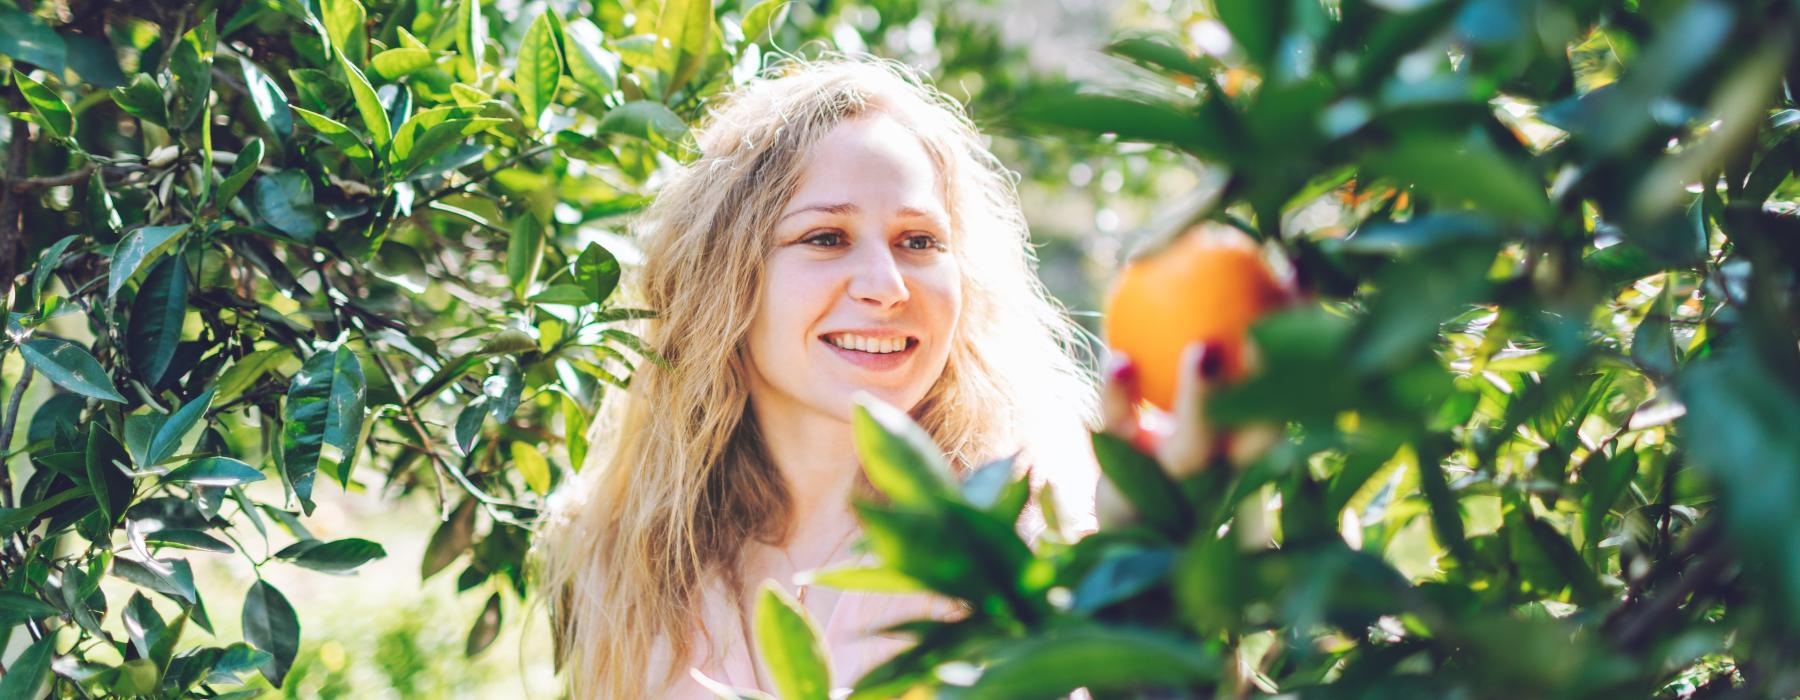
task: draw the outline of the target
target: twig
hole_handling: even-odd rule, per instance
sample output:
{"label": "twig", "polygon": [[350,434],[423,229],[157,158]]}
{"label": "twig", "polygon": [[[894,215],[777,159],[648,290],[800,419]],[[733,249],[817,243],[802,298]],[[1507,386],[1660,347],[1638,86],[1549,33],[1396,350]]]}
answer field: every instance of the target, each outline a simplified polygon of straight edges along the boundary
{"label": "twig", "polygon": [[[3,423],[0,423],[0,448],[9,452],[23,395],[34,375],[34,367],[26,361],[19,381],[15,384],[8,403]],[[14,507],[10,470],[0,463],[0,504],[8,508]]]}
{"label": "twig", "polygon": [[21,178],[9,181],[9,189],[15,193],[30,193],[54,187],[78,184],[86,180],[96,170],[100,171],[103,178],[110,181],[122,179],[131,174],[148,170],[146,166],[136,163],[111,166],[104,166],[92,162],[71,171],[54,175]]}
{"label": "twig", "polygon": [[490,178],[499,172],[530,158],[556,148],[554,143],[540,145],[514,155],[493,167],[472,175],[464,182],[437,190],[417,200],[414,204],[415,208],[428,204],[449,195],[458,193]]}

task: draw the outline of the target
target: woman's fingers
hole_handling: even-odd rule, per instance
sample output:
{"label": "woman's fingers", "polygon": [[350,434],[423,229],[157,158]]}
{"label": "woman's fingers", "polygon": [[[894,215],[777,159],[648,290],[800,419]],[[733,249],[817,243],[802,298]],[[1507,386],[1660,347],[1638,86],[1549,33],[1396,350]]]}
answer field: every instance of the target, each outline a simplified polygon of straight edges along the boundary
{"label": "woman's fingers", "polygon": [[1218,343],[1196,342],[1185,347],[1182,360],[1183,371],[1178,375],[1172,430],[1158,450],[1158,456],[1168,474],[1178,479],[1197,473],[1207,466],[1213,453],[1214,435],[1206,416],[1205,402],[1210,382],[1219,378],[1225,365],[1224,346]]}
{"label": "woman's fingers", "polygon": [[1106,370],[1101,393],[1102,428],[1106,432],[1126,441],[1135,443],[1138,439],[1138,404],[1141,398],[1141,393],[1137,368],[1130,360],[1122,355],[1113,355]]}

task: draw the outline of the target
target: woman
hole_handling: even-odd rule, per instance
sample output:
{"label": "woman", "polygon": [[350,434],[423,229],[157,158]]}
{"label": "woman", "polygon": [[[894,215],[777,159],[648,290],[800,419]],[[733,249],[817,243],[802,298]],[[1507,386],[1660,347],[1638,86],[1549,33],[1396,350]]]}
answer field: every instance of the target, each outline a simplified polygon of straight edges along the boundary
{"label": "woman", "polygon": [[[689,671],[734,687],[773,689],[755,654],[750,615],[757,587],[770,579],[797,596],[822,628],[835,686],[846,686],[907,643],[874,635],[877,630],[909,618],[958,615],[955,605],[925,596],[875,596],[795,586],[793,574],[849,561],[857,532],[849,497],[868,491],[852,446],[849,418],[859,392],[909,411],[962,471],[1021,450],[1036,483],[1055,482],[1059,511],[1079,529],[1091,522],[1096,478],[1085,428],[1095,417],[1094,385],[1077,360],[1077,329],[1037,282],[1014,183],[955,104],[897,65],[866,58],[783,65],[724,100],[697,133],[702,156],[670,180],[639,224],[646,263],[634,278],[639,301],[659,314],[641,333],[669,365],[643,364],[628,391],[612,393],[592,430],[592,460],[561,496],[540,540],[542,581],[554,604],[560,662],[575,698],[711,697]],[[1020,530],[1030,538],[1043,530],[1042,516],[1028,515]]]}

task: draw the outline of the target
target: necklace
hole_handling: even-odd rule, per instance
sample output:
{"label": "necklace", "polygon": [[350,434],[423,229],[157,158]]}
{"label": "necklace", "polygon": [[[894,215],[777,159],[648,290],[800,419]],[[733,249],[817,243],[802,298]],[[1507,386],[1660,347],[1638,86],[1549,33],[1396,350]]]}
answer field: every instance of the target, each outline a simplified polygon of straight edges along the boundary
{"label": "necklace", "polygon": [[[830,564],[834,558],[859,528],[854,526],[846,530],[829,553],[824,557],[818,567],[822,567]],[[795,596],[798,603],[804,604],[810,582],[797,584]],[[784,548],[782,552],[791,568],[797,571],[799,568],[792,558],[791,554]]]}
{"label": "necklace", "polygon": [[[749,620],[740,606],[738,612],[739,627],[757,688],[764,688],[762,673],[758,663]],[[854,525],[848,529],[822,561],[820,567],[828,565],[859,528]],[[795,596],[796,600],[804,608],[807,590],[811,583],[802,583],[796,585]],[[799,569],[788,550],[783,548],[782,553],[792,569]]]}

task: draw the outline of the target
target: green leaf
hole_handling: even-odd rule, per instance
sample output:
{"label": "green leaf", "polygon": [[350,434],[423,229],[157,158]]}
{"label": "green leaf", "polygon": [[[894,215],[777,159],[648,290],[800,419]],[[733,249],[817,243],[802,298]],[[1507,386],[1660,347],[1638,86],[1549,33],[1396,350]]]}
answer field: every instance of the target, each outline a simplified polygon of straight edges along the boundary
{"label": "green leaf", "polygon": [[88,496],[91,492],[89,488],[84,486],[78,486],[61,491],[54,495],[39,501],[15,508],[0,507],[0,537],[6,537],[24,529],[45,512],[73,499]]}
{"label": "green leaf", "polygon": [[134,229],[121,240],[112,255],[108,288],[108,300],[116,298],[117,294],[133,276],[149,262],[170,248],[187,229],[186,225],[168,226],[147,226]]}
{"label": "green leaf", "polygon": [[125,403],[125,398],[117,392],[105,370],[86,349],[71,341],[53,338],[37,338],[20,344],[20,351],[29,364],[57,385],[76,393],[101,400]]}
{"label": "green leaf", "polygon": [[[284,171],[257,179],[254,199],[257,212],[270,226],[302,242],[310,243],[322,228],[322,217],[314,201],[312,181],[305,173],[295,170]],[[303,117],[308,113],[302,111]]]}
{"label": "green leaf", "polygon": [[756,607],[756,630],[759,655],[770,672],[779,696],[789,700],[829,700],[830,678],[824,649],[818,629],[803,607],[771,580],[763,585]]}
{"label": "green leaf", "polygon": [[181,40],[174,45],[170,68],[174,92],[170,111],[172,128],[185,129],[205,110],[211,93],[213,53],[216,41],[216,13],[209,13],[203,20],[183,34]]}
{"label": "green leaf", "polygon": [[597,243],[590,243],[577,258],[574,264],[572,277],[590,303],[601,304],[609,298],[617,286],[621,273],[619,262],[609,250]]}
{"label": "green leaf", "polygon": [[672,94],[686,82],[700,66],[711,43],[714,29],[714,10],[712,0],[667,0],[663,4],[654,29],[659,39],[655,52],[656,66],[668,79],[665,89],[665,97]]}
{"label": "green leaf", "polygon": [[443,569],[469,548],[474,529],[477,501],[472,497],[465,497],[445,521],[441,523],[431,536],[421,560],[421,580],[427,579]]}
{"label": "green leaf", "polygon": [[75,125],[70,108],[60,95],[33,79],[15,69],[13,73],[15,84],[43,125],[58,139],[68,139],[72,137]]}
{"label": "green leaf", "polygon": [[307,360],[290,384],[284,416],[284,473],[306,512],[310,514],[313,507],[311,496],[314,477],[319,466],[322,448],[328,444],[338,449],[340,479],[346,483],[355,454],[365,413],[365,383],[360,364],[351,350],[340,347],[335,350],[319,351]]}
{"label": "green leaf", "polygon": [[1132,36],[1116,40],[1105,47],[1106,52],[1181,75],[1197,78],[1206,78],[1211,76],[1215,64],[1209,60],[1194,56],[1181,46],[1159,37],[1143,36]]}
{"label": "green leaf", "polygon": [[270,655],[268,661],[260,666],[260,671],[276,688],[281,686],[297,655],[299,645],[300,625],[294,610],[285,597],[272,585],[260,579],[246,593],[243,607],[241,624],[245,641]]}
{"label": "green leaf", "polygon": [[284,140],[292,134],[293,120],[288,98],[278,83],[247,58],[240,56],[239,63],[253,108],[258,117],[271,128],[274,134]]}
{"label": "green leaf", "polygon": [[191,550],[229,554],[235,551],[229,544],[202,531],[189,529],[162,529],[145,535],[145,542],[152,545],[165,546]]}
{"label": "green leaf", "polygon": [[958,497],[950,467],[943,459],[941,450],[927,433],[902,411],[868,395],[859,395],[855,400],[852,423],[855,448],[871,483],[897,505],[928,510],[935,509],[944,501],[955,501]]}
{"label": "green leaf", "polygon": [[59,614],[59,610],[53,606],[40,600],[35,596],[9,591],[0,591],[0,626],[9,626],[19,624],[26,620],[34,620]]}
{"label": "green leaf", "polygon": [[488,647],[497,639],[502,619],[500,594],[496,593],[491,595],[480,614],[472,626],[465,645],[465,657],[473,657]]}
{"label": "green leaf", "polygon": [[164,256],[144,278],[132,303],[126,338],[126,349],[133,372],[148,386],[157,387],[164,384],[181,341],[184,320],[188,309],[188,271],[181,255]]}
{"label": "green leaf", "polygon": [[155,642],[166,630],[165,622],[156,611],[148,599],[140,592],[133,591],[123,612],[124,627],[133,646],[141,657],[148,657]]}
{"label": "green leaf", "polygon": [[341,55],[337,58],[350,88],[355,106],[363,121],[376,152],[384,149],[392,137],[392,128],[385,109],[364,74]]}
{"label": "green leaf", "polygon": [[217,196],[219,201],[228,205],[255,174],[264,157],[265,146],[261,138],[251,138],[243,147],[237,155],[237,159],[228,175],[219,187]]}
{"label": "green leaf", "polygon": [[762,0],[750,9],[745,15],[742,29],[746,41],[756,43],[770,43],[774,41],[773,33],[785,23],[789,10],[793,4],[792,0]]}
{"label": "green leaf", "polygon": [[213,400],[215,387],[207,390],[172,413],[158,428],[150,443],[145,459],[146,467],[160,464],[175,453],[184,437],[202,418]]}
{"label": "green leaf", "polygon": [[134,76],[128,85],[114,88],[108,93],[113,101],[124,111],[133,116],[160,126],[168,126],[168,117],[164,94],[159,85],[147,74],[139,73]]}
{"label": "green leaf", "polygon": [[924,584],[894,569],[883,567],[848,566],[818,571],[809,576],[808,585],[818,585],[840,590],[873,592],[887,594],[905,594],[926,591]]}
{"label": "green leaf", "polygon": [[1158,686],[1189,687],[1216,679],[1221,663],[1202,652],[1200,646],[1167,637],[1158,632],[1091,627],[1058,630],[1003,644],[995,652],[996,659],[962,697],[968,700],[1018,700],[1061,697],[1081,687],[1109,697]]}
{"label": "green leaf", "polygon": [[292,352],[286,348],[271,348],[253,352],[235,361],[219,378],[214,386],[217,393],[216,400],[226,403],[236,398],[271,370],[292,357]]}
{"label": "green leaf", "polygon": [[1413,138],[1365,158],[1364,163],[1372,172],[1410,184],[1420,193],[1447,203],[1470,202],[1490,216],[1530,223],[1542,222],[1551,215],[1550,201],[1541,182],[1520,165],[1514,163],[1486,142],[1472,145],[1422,138]]}
{"label": "green leaf", "polygon": [[551,484],[551,474],[549,465],[543,454],[533,445],[519,441],[511,442],[510,451],[514,464],[532,490],[540,495],[548,494]]}
{"label": "green leaf", "polygon": [[566,61],[569,74],[577,84],[594,96],[608,96],[617,89],[620,60],[616,54],[604,48],[604,36],[600,29],[585,17],[576,19],[565,26],[565,39],[562,43],[567,51]]}
{"label": "green leaf", "polygon": [[62,39],[68,49],[68,70],[72,70],[87,83],[98,88],[116,88],[126,83],[123,70],[119,70],[119,57],[108,40],[102,36],[96,38],[82,34],[69,34]]}
{"label": "green leaf", "polygon": [[[70,246],[78,239],[78,235],[67,235],[44,249],[33,268],[32,295],[41,305],[43,292],[54,272],[61,266],[63,257]],[[97,170],[94,177],[98,177]]]}
{"label": "green leaf", "polygon": [[1092,437],[1093,448],[1100,467],[1106,477],[1148,523],[1173,537],[1181,537],[1191,530],[1194,516],[1188,504],[1181,496],[1181,492],[1157,461],[1116,436],[1105,433],[1095,433]]}
{"label": "green leaf", "polygon": [[545,229],[536,217],[528,214],[515,220],[510,228],[511,234],[508,240],[507,269],[509,283],[516,297],[524,298],[531,284],[537,277],[545,247]]}
{"label": "green leaf", "polygon": [[514,76],[521,112],[528,127],[535,131],[540,129],[545,114],[554,102],[561,83],[563,60],[558,46],[553,9],[547,7],[531,24],[518,50],[517,65]]}
{"label": "green leaf", "polygon": [[1222,136],[1206,132],[1198,115],[1193,109],[1143,98],[1057,91],[1044,93],[1026,98],[1017,110],[1017,118],[1026,123],[1098,134],[1115,133],[1120,140],[1170,144],[1203,155],[1217,154],[1224,149],[1216,143]]}
{"label": "green leaf", "polygon": [[459,23],[455,36],[457,47],[460,54],[469,60],[475,73],[474,78],[478,81],[484,65],[487,35],[486,22],[480,10],[480,0],[461,0],[457,16]]}
{"label": "green leaf", "polygon": [[372,58],[370,64],[374,71],[386,81],[392,82],[435,65],[436,61],[431,52],[423,48],[396,48],[383,51]]}
{"label": "green leaf", "polygon": [[118,523],[133,500],[134,488],[132,480],[121,469],[120,464],[129,466],[131,459],[125,447],[104,427],[96,423],[90,424],[85,455],[86,474],[102,519],[109,527]]}
{"label": "green leaf", "polygon": [[631,102],[609,111],[603,116],[598,127],[599,133],[615,133],[644,139],[661,149],[668,151],[672,145],[680,143],[688,131],[687,123],[662,103],[641,100]]}
{"label": "green leaf", "polygon": [[320,136],[324,138],[348,157],[361,173],[373,172],[374,156],[369,147],[356,132],[346,125],[322,114],[297,106],[290,107]]}
{"label": "green leaf", "polygon": [[365,65],[369,43],[366,32],[366,12],[360,0],[323,0],[320,4],[321,17],[331,41],[341,55],[346,56],[356,65]]}
{"label": "green leaf", "polygon": [[161,479],[161,483],[188,483],[202,486],[217,487],[229,487],[262,480],[266,477],[261,471],[242,461],[233,458],[215,456],[194,460],[165,474]]}
{"label": "green leaf", "polygon": [[315,540],[303,540],[276,552],[274,556],[306,568],[329,573],[348,573],[372,560],[385,557],[386,553],[383,547],[377,543],[362,538],[347,538],[326,542]]}
{"label": "green leaf", "polygon": [[571,396],[564,394],[560,398],[560,410],[564,424],[565,439],[571,468],[579,473],[584,463],[590,446],[586,435],[591,419],[579,403]]}
{"label": "green leaf", "polygon": [[63,38],[35,15],[20,10],[16,4],[0,2],[0,54],[16,60],[34,64],[54,74],[60,75],[65,69],[67,61],[67,47]]}
{"label": "green leaf", "polygon": [[453,438],[457,447],[461,454],[466,455],[471,454],[473,448],[481,433],[481,428],[488,414],[488,410],[484,400],[477,400],[464,407],[456,419],[453,431]]}
{"label": "green leaf", "polygon": [[[22,653],[7,664],[7,673],[0,677],[0,700],[36,700],[48,696],[51,689],[52,671],[51,665],[55,652],[55,642],[57,635],[49,634],[28,646]],[[7,48],[0,44],[0,49]]]}
{"label": "green leaf", "polygon": [[1241,45],[1252,62],[1266,67],[1270,64],[1281,29],[1282,2],[1263,0],[1216,0],[1218,18],[1227,28],[1237,43]]}

